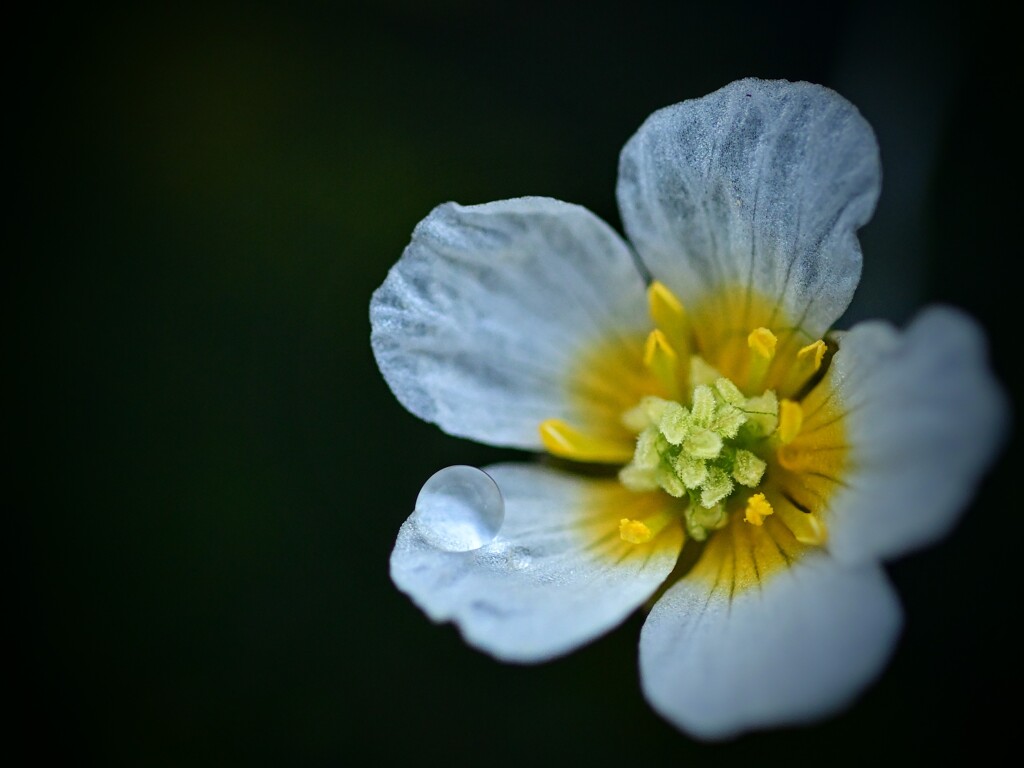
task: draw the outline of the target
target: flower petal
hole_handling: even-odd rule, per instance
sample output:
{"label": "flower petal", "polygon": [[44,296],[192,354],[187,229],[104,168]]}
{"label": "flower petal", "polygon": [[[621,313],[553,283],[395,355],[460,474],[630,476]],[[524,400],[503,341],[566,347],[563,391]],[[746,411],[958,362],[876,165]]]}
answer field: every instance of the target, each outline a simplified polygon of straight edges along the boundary
{"label": "flower petal", "polygon": [[[881,184],[878,150],[871,128],[852,105],[831,90],[811,84],[750,79],[735,82],[705,97],[677,104],[653,113],[623,148],[619,165],[618,198],[625,229],[651,273],[693,308],[711,295],[733,295],[736,288],[755,291],[813,338],[820,336],[847,307],[861,274],[861,254],[855,231],[871,217]],[[730,308],[737,326],[749,331],[759,323],[771,326],[771,319],[746,317],[748,300]]]}
{"label": "flower petal", "polygon": [[437,207],[416,227],[409,245],[371,301],[372,347],[382,373],[400,402],[411,412],[452,434],[495,445],[541,449],[538,425],[547,418],[579,422],[580,410],[603,405],[571,398],[572,381],[585,355],[598,342],[634,336],[641,340],[648,323],[644,283],[626,244],[610,227],[584,208],[545,198],[522,198],[466,207],[451,202]]}
{"label": "flower petal", "polygon": [[413,516],[402,526],[391,559],[391,578],[432,620],[456,622],[467,642],[499,659],[516,662],[540,662],[571,651],[617,625],[654,592],[673,567],[682,544],[681,525],[673,524],[648,544],[628,544],[619,537],[619,521],[670,500],[666,494],[631,494],[615,481],[588,480],[540,466],[504,464],[486,468],[505,496],[505,522],[495,541],[470,552],[447,552],[432,547],[418,531]]}
{"label": "flower petal", "polygon": [[712,581],[690,577],[681,580],[656,603],[643,628],[640,641],[640,668],[643,691],[654,708],[678,727],[701,739],[723,739],[751,729],[812,721],[838,711],[867,686],[884,665],[898,637],[902,612],[881,568],[872,564],[844,568],[820,549],[806,553],[790,567],[777,571],[759,588],[741,589],[731,596]]}
{"label": "flower petal", "polygon": [[850,465],[826,517],[832,554],[845,561],[896,556],[935,541],[949,532],[1003,441],[1009,424],[1009,405],[988,367],[985,340],[976,322],[957,310],[945,307],[925,309],[901,334],[884,322],[861,323],[843,335],[825,380],[807,400],[831,388],[847,414],[844,420]]}

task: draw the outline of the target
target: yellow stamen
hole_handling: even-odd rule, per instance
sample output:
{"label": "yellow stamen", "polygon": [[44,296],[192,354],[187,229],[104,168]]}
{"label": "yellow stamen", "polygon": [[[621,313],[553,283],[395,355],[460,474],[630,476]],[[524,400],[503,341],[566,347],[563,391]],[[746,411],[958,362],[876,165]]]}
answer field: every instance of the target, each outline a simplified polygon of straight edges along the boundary
{"label": "yellow stamen", "polygon": [[665,510],[651,515],[641,520],[622,518],[619,524],[620,539],[633,544],[641,544],[649,542],[661,532],[675,517]]}
{"label": "yellow stamen", "polygon": [[777,511],[780,518],[793,535],[796,540],[804,544],[819,546],[824,544],[827,540],[828,534],[826,525],[814,514],[804,512],[796,508],[783,503]]}
{"label": "yellow stamen", "polygon": [[791,391],[799,391],[810,381],[821,368],[827,348],[826,343],[820,339],[799,349],[796,353],[794,363],[790,368],[787,376],[786,387]]}
{"label": "yellow stamen", "polygon": [[777,343],[777,338],[768,328],[760,327],[755,329],[748,335],[747,342],[752,354],[748,376],[748,386],[753,390],[761,389],[770,363],[775,354]]}
{"label": "yellow stamen", "polygon": [[826,349],[826,345],[824,341],[820,339],[800,349],[797,354],[798,361],[810,366],[812,372],[818,371],[821,365]]}
{"label": "yellow stamen", "polygon": [[684,309],[678,298],[662,283],[654,280],[648,288],[648,294],[649,312],[656,328],[660,329],[681,354],[685,355],[689,348],[689,323]]}
{"label": "yellow stamen", "polygon": [[633,520],[624,518],[620,520],[619,530],[621,539],[627,542],[635,544],[645,543],[649,541],[653,538],[653,534],[650,528],[643,521]]}
{"label": "yellow stamen", "polygon": [[768,328],[760,327],[753,330],[748,336],[748,345],[755,354],[769,362],[774,356],[777,343],[777,338]]}
{"label": "yellow stamen", "polygon": [[665,388],[671,400],[679,400],[679,384],[677,376],[678,356],[665,335],[661,330],[655,329],[649,335],[646,341],[644,351],[644,364],[656,377]]}
{"label": "yellow stamen", "polygon": [[627,442],[620,442],[609,439],[587,435],[557,419],[547,419],[539,425],[540,436],[544,446],[552,454],[559,457],[583,462],[604,463],[625,463],[631,460],[635,447]]}
{"label": "yellow stamen", "polygon": [[764,518],[774,513],[772,505],[768,502],[763,493],[759,493],[751,496],[748,500],[745,511],[744,520],[749,523],[758,526],[763,525]]}
{"label": "yellow stamen", "polygon": [[779,401],[779,422],[777,434],[780,444],[786,445],[792,442],[801,431],[803,420],[803,410],[799,403],[786,399]]}

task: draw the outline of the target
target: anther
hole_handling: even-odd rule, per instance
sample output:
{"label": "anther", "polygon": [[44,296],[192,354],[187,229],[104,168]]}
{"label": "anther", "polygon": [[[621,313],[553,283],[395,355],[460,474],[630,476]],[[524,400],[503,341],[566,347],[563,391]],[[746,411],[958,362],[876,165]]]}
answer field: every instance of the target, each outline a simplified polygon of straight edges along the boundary
{"label": "anther", "polygon": [[656,328],[660,329],[676,349],[678,353],[684,356],[689,353],[689,322],[684,309],[678,298],[662,283],[655,281],[650,284],[647,292],[648,296],[649,312]]}
{"label": "anther", "polygon": [[778,510],[779,517],[793,535],[798,542],[809,545],[819,546],[824,544],[828,537],[827,527],[820,520],[816,514],[804,512],[783,502]]}
{"label": "anther", "polygon": [[620,521],[619,528],[620,538],[625,541],[634,544],[639,544],[648,542],[653,538],[653,534],[650,528],[642,521],[623,518]]}
{"label": "anther", "polygon": [[756,526],[762,526],[765,518],[773,513],[774,509],[763,493],[758,493],[751,496],[748,500],[745,511],[744,518],[745,521]]}
{"label": "anther", "polygon": [[677,375],[678,365],[678,355],[672,347],[664,333],[655,328],[647,338],[644,350],[644,364],[655,376],[665,389],[671,400],[679,400],[679,384]]}
{"label": "anther", "polygon": [[777,338],[768,328],[760,327],[755,329],[749,334],[747,339],[749,348],[758,356],[769,362],[774,356],[777,344]]}
{"label": "anther", "polygon": [[803,410],[799,403],[786,399],[779,401],[779,423],[777,433],[779,442],[783,445],[787,445],[795,439],[801,430],[803,421]]}
{"label": "anther", "polygon": [[753,330],[748,336],[747,340],[751,353],[751,357],[747,384],[754,391],[761,389],[769,366],[775,354],[777,343],[777,338],[768,328],[760,327]]}
{"label": "anther", "polygon": [[643,544],[652,540],[674,519],[673,515],[667,512],[658,512],[640,520],[624,518],[619,521],[619,532],[621,540],[634,544]]}
{"label": "anther", "polygon": [[826,345],[824,341],[820,339],[800,349],[797,354],[797,359],[811,368],[812,372],[816,372],[820,368],[826,349]]}

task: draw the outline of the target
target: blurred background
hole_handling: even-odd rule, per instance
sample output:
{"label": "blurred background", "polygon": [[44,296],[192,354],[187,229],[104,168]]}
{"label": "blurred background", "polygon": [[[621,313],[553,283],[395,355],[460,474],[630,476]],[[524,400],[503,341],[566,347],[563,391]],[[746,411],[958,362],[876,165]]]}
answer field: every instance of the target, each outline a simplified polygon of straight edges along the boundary
{"label": "blurred background", "polygon": [[813,726],[752,735],[715,748],[691,742],[660,719],[643,701],[635,665],[640,616],[572,656],[536,668],[506,667],[465,646],[451,626],[433,626],[388,580],[389,551],[424,479],[449,463],[481,465],[518,455],[451,438],[403,411],[378,373],[369,348],[368,301],[422,217],[443,200],[469,204],[535,193],[583,204],[619,228],[614,192],[618,151],[650,112],[746,76],[811,80],[837,89],[859,107],[879,134],[885,178],[877,216],[862,232],[865,278],[843,325],[869,316],[904,322],[923,304],[943,300],[967,309],[988,328],[996,372],[1014,393],[1020,388],[1007,314],[1017,295],[1001,270],[1009,251],[1006,152],[1000,145],[1000,72],[988,60],[981,14],[965,7],[923,15],[890,3],[807,4],[626,2],[482,4],[473,2],[215,3],[48,7],[26,26],[8,30],[28,48],[8,74],[15,81],[18,184],[12,231],[27,236],[12,269],[15,470],[11,580],[15,602],[13,677],[26,679],[15,695],[33,756],[70,756],[83,765],[310,765],[445,760],[458,764],[822,758],[860,761],[897,752],[920,758],[1003,738],[1004,700],[1015,701],[1021,678],[1005,623],[1021,606],[1009,572],[1018,537],[1011,473],[1021,452],[1014,437],[955,533],[939,545],[888,565],[906,610],[906,631],[886,673],[848,712]]}

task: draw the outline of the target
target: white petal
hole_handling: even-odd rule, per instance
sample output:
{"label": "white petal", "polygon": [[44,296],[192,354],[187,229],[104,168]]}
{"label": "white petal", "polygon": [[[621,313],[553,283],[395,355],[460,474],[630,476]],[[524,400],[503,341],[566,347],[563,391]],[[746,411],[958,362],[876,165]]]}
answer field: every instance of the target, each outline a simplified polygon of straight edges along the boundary
{"label": "white petal", "polygon": [[842,336],[825,384],[832,384],[846,411],[845,428],[850,454],[843,487],[837,490],[828,519],[831,552],[846,561],[899,555],[939,539],[952,528],[1003,441],[1009,424],[1009,407],[988,366],[985,337],[972,319],[951,308],[932,308],[921,313],[902,334],[883,322],[861,323]]}
{"label": "white petal", "polygon": [[656,603],[641,632],[640,667],[642,688],[653,707],[676,726],[701,739],[723,739],[747,730],[808,722],[836,712],[851,701],[881,670],[897,640],[901,619],[899,604],[881,569],[873,564],[843,567],[819,550],[806,553],[796,564],[773,574],[761,588],[747,588],[730,598],[727,590],[712,591],[710,583],[687,577],[672,588]]}
{"label": "white petal", "polygon": [[371,301],[372,347],[381,371],[400,402],[413,413],[452,434],[491,444],[539,449],[538,425],[547,418],[577,419],[576,406],[567,396],[567,379],[579,364],[581,354],[598,340],[640,333],[648,326],[644,282],[626,245],[612,229],[584,208],[545,198],[524,198],[466,207],[449,202],[436,208],[416,227],[409,245]]}
{"label": "white petal", "polygon": [[[653,113],[626,145],[620,157],[618,199],[626,231],[655,278],[665,283],[691,307],[721,286],[753,287],[765,298],[781,304],[788,317],[814,338],[821,335],[848,305],[861,273],[861,254],[855,232],[872,214],[881,183],[878,150],[871,128],[852,105],[829,89],[811,84],[749,79],[735,82],[703,98],[684,102]],[[738,325],[750,328],[740,317]]]}
{"label": "white petal", "polygon": [[[419,533],[412,518],[403,525],[391,557],[391,578],[434,622],[451,621],[458,625],[467,642],[503,661],[540,662],[568,652],[616,626],[652,594],[673,568],[683,540],[678,524],[664,531],[646,546],[623,543],[618,532],[619,517],[632,517],[628,499],[636,498],[614,481],[588,480],[539,466],[497,465],[486,468],[505,496],[505,523],[493,543],[469,552],[444,552],[429,545]],[[669,498],[660,492],[652,498]],[[615,502],[627,500],[619,509]]]}

